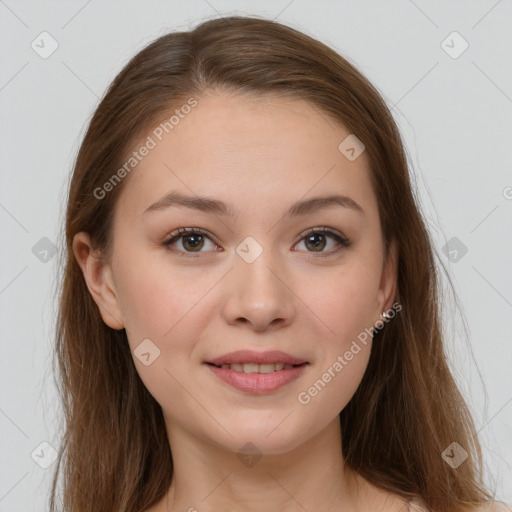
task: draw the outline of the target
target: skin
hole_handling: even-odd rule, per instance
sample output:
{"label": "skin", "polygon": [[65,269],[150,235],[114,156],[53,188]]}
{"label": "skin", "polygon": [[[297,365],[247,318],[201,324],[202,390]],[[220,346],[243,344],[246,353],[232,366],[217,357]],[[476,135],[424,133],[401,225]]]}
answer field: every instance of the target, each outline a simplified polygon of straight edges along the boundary
{"label": "skin", "polygon": [[[344,467],[338,416],[355,392],[366,370],[372,339],[353,358],[307,405],[296,399],[324,374],[365,328],[372,327],[393,304],[396,284],[395,250],[386,261],[376,200],[365,154],[350,162],[337,147],[351,133],[303,100],[241,96],[216,91],[199,96],[197,106],[144,158],[126,180],[115,209],[112,252],[106,256],[92,249],[87,233],[76,234],[72,248],[105,323],[114,329],[125,328],[132,353],[144,339],[151,339],[161,354],[147,367],[134,355],[134,363],[144,384],[162,407],[175,466],[174,477],[168,495],[148,511],[256,511],[407,510],[402,499],[377,489]],[[299,378],[271,393],[261,395],[240,391],[217,378],[203,362],[240,348],[261,351],[277,349],[307,360],[309,364]],[[238,214],[232,218],[185,208],[169,208],[144,214],[148,207],[172,191],[215,198],[230,204]],[[352,197],[364,211],[338,206],[285,220],[283,210],[300,199],[336,194]],[[198,227],[209,232],[195,253],[190,236],[176,240],[173,252],[162,244],[170,233],[181,227]],[[345,235],[352,243],[335,254],[336,240],[320,235],[318,253],[303,232],[324,226]],[[264,252],[249,264],[235,250],[248,235],[255,239]],[[248,441],[255,445],[262,457],[249,467],[236,455]]]}

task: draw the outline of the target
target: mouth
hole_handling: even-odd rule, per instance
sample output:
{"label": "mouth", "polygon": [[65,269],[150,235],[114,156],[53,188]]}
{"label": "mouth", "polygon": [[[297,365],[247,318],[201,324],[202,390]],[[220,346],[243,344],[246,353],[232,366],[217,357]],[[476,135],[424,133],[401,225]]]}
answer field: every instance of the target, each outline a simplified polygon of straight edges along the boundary
{"label": "mouth", "polygon": [[280,351],[257,352],[247,350],[243,350],[224,355],[204,362],[216,377],[240,391],[255,394],[264,394],[273,392],[300,377],[310,362]]}
{"label": "mouth", "polygon": [[304,366],[310,363],[305,362],[300,364],[276,363],[261,364],[251,363],[239,363],[215,365],[215,364],[207,362],[206,364],[219,368],[250,374],[267,374]]}

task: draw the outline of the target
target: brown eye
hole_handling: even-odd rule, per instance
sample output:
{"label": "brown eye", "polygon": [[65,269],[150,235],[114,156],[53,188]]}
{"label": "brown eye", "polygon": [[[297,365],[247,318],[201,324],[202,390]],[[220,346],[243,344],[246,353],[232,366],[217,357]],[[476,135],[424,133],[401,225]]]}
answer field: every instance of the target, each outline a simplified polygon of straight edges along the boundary
{"label": "brown eye", "polygon": [[[325,234],[311,234],[304,238],[306,246],[307,247],[312,247],[314,251],[322,251],[324,247],[325,248],[327,241],[326,243],[326,238]],[[308,246],[308,244],[312,244],[310,245]]]}
{"label": "brown eye", "polygon": [[189,234],[181,237],[183,241],[182,242],[183,246],[188,250],[190,247],[192,251],[196,251],[196,249],[200,249],[204,245],[203,234]]}
{"label": "brown eye", "polygon": [[[170,238],[165,241],[163,245],[173,252],[185,254],[188,253],[195,253],[206,252],[201,250],[205,245],[205,241],[210,239],[203,230],[196,228],[181,228],[170,235]],[[181,241],[181,243],[183,250],[172,247],[177,241]],[[212,241],[212,245],[216,246]]]}
{"label": "brown eye", "polygon": [[[345,236],[324,228],[322,229],[317,229],[309,231],[302,239],[299,243],[303,241],[308,249],[308,252],[315,252],[325,254],[330,254],[338,252],[344,248],[348,248],[350,246],[350,242]],[[330,239],[335,241],[335,246],[332,250],[323,251],[327,244],[326,239]]]}

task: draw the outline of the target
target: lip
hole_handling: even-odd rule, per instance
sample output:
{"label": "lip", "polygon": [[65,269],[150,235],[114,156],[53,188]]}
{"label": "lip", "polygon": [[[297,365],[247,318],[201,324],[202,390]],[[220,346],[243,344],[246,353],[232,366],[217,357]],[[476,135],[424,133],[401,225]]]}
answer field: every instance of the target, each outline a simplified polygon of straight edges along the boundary
{"label": "lip", "polygon": [[[299,358],[278,350],[260,352],[249,350],[240,350],[225,354],[219,357],[204,362],[205,365],[220,379],[238,390],[254,394],[263,394],[270,393],[277,390],[296,379],[303,373],[309,362],[304,359]],[[242,363],[265,364],[279,363],[293,365],[301,365],[275,372],[262,374],[256,373],[246,373],[234,370],[224,368],[220,368],[220,365],[227,364],[244,364]]]}
{"label": "lip", "polygon": [[298,365],[309,362],[304,359],[298,358],[284,352],[276,350],[260,352],[249,350],[240,350],[225,354],[216,358],[204,362],[218,366],[225,364],[240,364],[244,363],[263,364],[279,363],[286,364]]}
{"label": "lip", "polygon": [[309,363],[305,363],[301,365],[271,373],[264,374],[254,373],[245,373],[229,369],[221,368],[205,363],[206,366],[219,378],[228,384],[241,391],[256,394],[263,394],[270,393],[277,390],[296,379],[304,372]]}

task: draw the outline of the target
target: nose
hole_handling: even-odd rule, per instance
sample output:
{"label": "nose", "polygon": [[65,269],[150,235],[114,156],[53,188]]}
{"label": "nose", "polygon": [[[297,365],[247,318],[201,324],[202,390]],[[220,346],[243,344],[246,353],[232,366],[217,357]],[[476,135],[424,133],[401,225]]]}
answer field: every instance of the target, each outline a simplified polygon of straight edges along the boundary
{"label": "nose", "polygon": [[250,263],[237,256],[235,260],[234,267],[228,275],[223,306],[223,316],[229,325],[246,324],[253,330],[258,332],[279,329],[291,323],[296,312],[296,298],[293,292],[293,286],[288,282],[290,278],[283,266],[279,266],[276,260],[270,257],[270,251],[264,251],[259,257]]}

